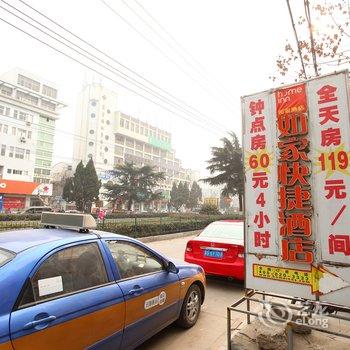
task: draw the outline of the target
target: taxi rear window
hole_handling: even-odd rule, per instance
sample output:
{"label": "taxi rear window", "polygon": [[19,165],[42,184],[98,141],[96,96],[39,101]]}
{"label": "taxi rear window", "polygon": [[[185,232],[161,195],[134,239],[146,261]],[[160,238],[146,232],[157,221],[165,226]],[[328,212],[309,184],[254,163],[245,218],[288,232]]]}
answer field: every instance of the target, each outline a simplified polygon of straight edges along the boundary
{"label": "taxi rear window", "polygon": [[4,265],[10,261],[15,257],[15,253],[12,252],[4,249],[0,248],[0,267],[4,266]]}

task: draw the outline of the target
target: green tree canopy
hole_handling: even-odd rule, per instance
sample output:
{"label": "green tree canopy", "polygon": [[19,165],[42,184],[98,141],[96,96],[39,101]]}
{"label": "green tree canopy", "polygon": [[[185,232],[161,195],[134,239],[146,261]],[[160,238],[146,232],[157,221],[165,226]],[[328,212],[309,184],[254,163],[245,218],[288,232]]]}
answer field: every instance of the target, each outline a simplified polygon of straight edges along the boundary
{"label": "green tree canopy", "polygon": [[190,192],[187,207],[188,205],[188,208],[192,209],[197,206],[199,202],[202,198],[202,191],[200,187],[196,181],[195,180],[192,184]]}
{"label": "green tree canopy", "polygon": [[239,143],[239,141],[235,133],[229,132],[230,138],[225,137],[221,139],[223,146],[221,147],[212,147],[211,151],[212,155],[211,159],[207,161],[208,165],[207,168],[212,176],[200,180],[213,186],[224,185],[222,192],[222,196],[239,195],[239,207],[241,211],[243,207],[244,185],[243,157],[242,153],[242,149]]}
{"label": "green tree canopy", "polygon": [[73,202],[74,200],[74,192],[73,179],[72,177],[65,179],[65,184],[64,184],[62,197],[68,202]]}
{"label": "green tree canopy", "polygon": [[99,191],[101,187],[101,183],[98,179],[94,164],[92,159],[90,159],[85,167],[82,161],[80,161],[76,168],[75,172],[72,178],[68,178],[65,183],[63,191],[63,197],[66,201],[71,202],[75,201],[76,206],[79,211],[90,212],[91,210],[92,203],[99,199]]}
{"label": "green tree canopy", "polygon": [[186,181],[183,185],[182,195],[183,203],[187,208],[189,203],[190,192],[189,187],[187,182]]}
{"label": "green tree canopy", "polygon": [[113,172],[113,180],[105,185],[107,199],[114,202],[119,199],[127,204],[127,209],[131,210],[133,204],[136,203],[146,202],[162,199],[162,192],[156,189],[160,181],[165,179],[164,173],[160,172],[155,172],[151,166],[145,165],[147,166],[138,167],[131,163],[127,163],[122,165],[118,165]]}
{"label": "green tree canopy", "polygon": [[170,205],[176,209],[178,211],[183,204],[180,196],[179,193],[178,187],[174,181],[172,187],[172,188],[170,192]]}

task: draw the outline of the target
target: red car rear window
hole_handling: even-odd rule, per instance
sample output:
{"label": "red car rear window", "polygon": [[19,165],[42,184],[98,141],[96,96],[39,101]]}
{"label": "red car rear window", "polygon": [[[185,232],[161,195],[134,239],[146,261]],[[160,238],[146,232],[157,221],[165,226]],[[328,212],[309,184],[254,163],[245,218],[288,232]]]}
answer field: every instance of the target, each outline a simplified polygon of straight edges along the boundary
{"label": "red car rear window", "polygon": [[230,238],[243,239],[243,222],[242,224],[236,223],[226,223],[222,222],[224,223],[217,223],[208,225],[203,231],[200,235],[200,237],[219,238]]}

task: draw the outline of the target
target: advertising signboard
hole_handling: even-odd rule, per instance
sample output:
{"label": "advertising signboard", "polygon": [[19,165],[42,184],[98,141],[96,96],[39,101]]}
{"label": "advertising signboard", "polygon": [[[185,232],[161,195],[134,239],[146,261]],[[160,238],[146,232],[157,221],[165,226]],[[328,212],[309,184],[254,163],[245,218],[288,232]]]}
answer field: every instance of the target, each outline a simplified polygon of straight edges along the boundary
{"label": "advertising signboard", "polygon": [[350,149],[349,88],[348,70],[317,78],[305,82],[248,96],[242,97],[243,140],[245,171],[245,203],[246,215],[245,236],[246,258],[246,288],[261,290],[350,306],[350,299],[345,297],[350,294],[350,168],[349,163]]}

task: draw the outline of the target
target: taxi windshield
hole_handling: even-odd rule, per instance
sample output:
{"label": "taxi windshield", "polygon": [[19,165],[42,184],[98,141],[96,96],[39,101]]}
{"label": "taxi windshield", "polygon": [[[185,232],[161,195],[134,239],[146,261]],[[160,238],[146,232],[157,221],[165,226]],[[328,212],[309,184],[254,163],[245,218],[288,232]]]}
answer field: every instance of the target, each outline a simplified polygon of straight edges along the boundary
{"label": "taxi windshield", "polygon": [[4,249],[0,248],[0,267],[4,266],[4,265],[10,261],[15,257],[15,253],[12,252]]}

